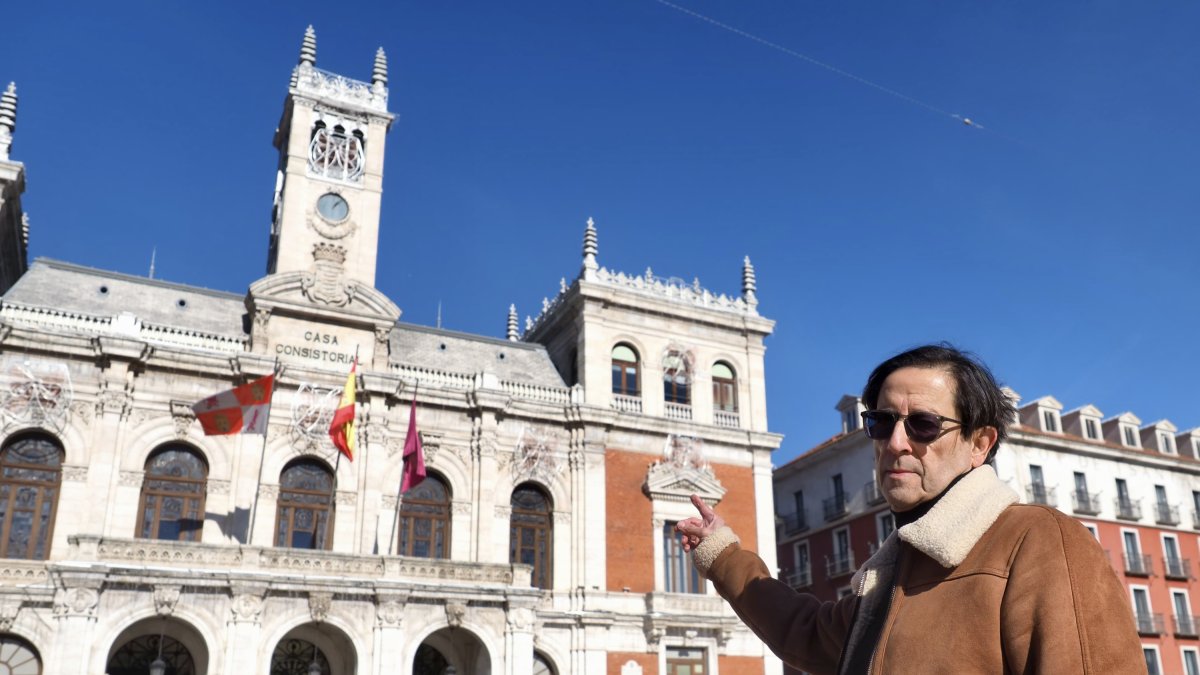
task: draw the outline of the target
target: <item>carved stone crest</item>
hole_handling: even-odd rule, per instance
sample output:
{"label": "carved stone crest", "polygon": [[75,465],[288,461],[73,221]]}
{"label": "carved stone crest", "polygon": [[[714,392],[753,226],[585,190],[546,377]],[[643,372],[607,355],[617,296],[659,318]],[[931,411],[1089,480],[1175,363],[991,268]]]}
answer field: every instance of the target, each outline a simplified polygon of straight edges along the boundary
{"label": "carved stone crest", "polygon": [[533,627],[535,619],[535,615],[532,609],[524,607],[518,607],[509,610],[506,618],[507,620],[506,625],[510,630],[527,631]]}
{"label": "carved stone crest", "polygon": [[397,628],[401,626],[404,612],[404,603],[400,598],[388,596],[380,598],[376,607],[376,613],[378,625],[382,627],[395,627]]}
{"label": "carved stone crest", "polygon": [[64,363],[37,360],[25,358],[20,361],[7,359],[0,377],[0,423],[31,425],[60,431],[73,402],[73,391],[69,369]]}
{"label": "carved stone crest", "polygon": [[231,605],[231,609],[234,622],[258,622],[261,614],[263,603],[263,598],[261,594],[250,592],[237,593],[233,598]]}
{"label": "carved stone crest", "polygon": [[53,609],[54,616],[84,616],[93,617],[99,601],[99,592],[90,588],[75,587],[75,588],[60,589],[55,593]]}
{"label": "carved stone crest", "polygon": [[514,483],[530,480],[534,480],[551,486],[564,467],[555,449],[556,440],[550,432],[527,425],[522,431],[512,456],[512,475]]}
{"label": "carved stone crest", "polygon": [[322,242],[315,245],[313,251],[314,264],[313,271],[305,274],[301,277],[301,290],[305,297],[313,302],[341,307],[350,303],[357,292],[356,284],[345,281],[343,268],[346,256],[346,249],[337,245]]}
{"label": "carved stone crest", "polygon": [[189,429],[196,418],[194,411],[188,403],[181,401],[170,401],[170,408],[176,436],[181,439],[187,437]]}
{"label": "carved stone crest", "polygon": [[459,602],[448,602],[445,607],[447,622],[450,627],[456,628],[461,627],[467,612],[467,604]]}
{"label": "carved stone crest", "polygon": [[160,616],[167,616],[172,615],[180,599],[182,587],[178,585],[155,585],[153,595],[156,613]]}
{"label": "carved stone crest", "polygon": [[308,598],[310,614],[314,622],[319,623],[323,622],[327,617],[331,608],[332,598],[332,593],[328,592],[309,592]]}

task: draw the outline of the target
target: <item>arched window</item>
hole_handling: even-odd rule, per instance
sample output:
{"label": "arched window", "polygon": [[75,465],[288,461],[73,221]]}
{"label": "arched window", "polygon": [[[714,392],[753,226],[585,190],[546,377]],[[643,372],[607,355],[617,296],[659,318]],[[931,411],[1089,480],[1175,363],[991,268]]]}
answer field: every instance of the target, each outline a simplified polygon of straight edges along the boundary
{"label": "arched window", "polygon": [[[167,664],[166,673],[173,675],[196,675],[196,669],[192,655],[184,645],[170,636],[142,635],[126,642],[110,658],[106,667],[106,675],[142,675],[151,672],[150,666],[153,661],[160,658]],[[161,648],[158,644],[161,638]]]}
{"label": "arched window", "polygon": [[433,473],[429,473],[423,481],[403,495],[400,508],[398,555],[442,559],[449,559],[450,537],[450,492],[444,481]]}
{"label": "arched window", "polygon": [[138,536],[142,538],[200,542],[204,516],[207,470],[204,460],[190,448],[180,445],[170,445],[157,450],[147,459],[139,509]]}
{"label": "arched window", "polygon": [[47,434],[33,433],[12,438],[7,441],[0,452],[0,545],[0,557],[39,560],[45,560],[48,556],[61,482],[61,468],[65,452],[57,441]]}
{"label": "arched window", "polygon": [[691,380],[690,365],[686,356],[678,351],[671,351],[664,357],[663,364],[664,398],[665,402],[686,405],[690,405],[690,388]]}
{"label": "arched window", "polygon": [[331,470],[322,462],[311,459],[300,459],[287,464],[280,477],[275,542],[276,546],[311,549],[331,549],[333,511],[331,507],[331,495],[333,487],[333,476]]}
{"label": "arched window", "polygon": [[557,675],[556,671],[553,666],[549,658],[539,652],[535,651],[533,661],[533,675]]}
{"label": "arched window", "polygon": [[38,652],[32,645],[23,639],[14,635],[0,635],[0,673],[15,675],[42,675],[42,666]]}
{"label": "arched window", "polygon": [[640,392],[638,368],[638,356],[635,350],[625,344],[617,344],[612,351],[612,393],[629,396],[639,396]]}
{"label": "arched window", "polygon": [[550,589],[552,585],[552,544],[551,503],[547,496],[538,488],[531,485],[523,485],[515,489],[511,499],[510,550],[510,562],[533,566],[532,581],[533,586],[544,589]]}
{"label": "arched window", "polygon": [[716,362],[712,368],[713,402],[715,410],[730,412],[737,412],[737,387],[736,376],[731,366],[724,362]]}
{"label": "arched window", "polygon": [[332,671],[327,657],[323,651],[311,642],[297,638],[289,638],[280,641],[273,652],[270,670],[270,675],[309,675],[315,671],[323,675],[328,675]]}

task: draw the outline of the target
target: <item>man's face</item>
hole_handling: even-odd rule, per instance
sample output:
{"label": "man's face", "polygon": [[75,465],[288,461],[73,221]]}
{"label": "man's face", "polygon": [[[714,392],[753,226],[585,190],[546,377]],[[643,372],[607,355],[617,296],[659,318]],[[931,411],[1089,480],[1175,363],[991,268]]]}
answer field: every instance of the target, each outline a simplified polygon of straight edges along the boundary
{"label": "man's face", "polygon": [[[903,512],[938,496],[956,477],[983,463],[995,437],[991,427],[976,431],[971,438],[964,438],[956,422],[944,422],[943,429],[950,429],[932,442],[920,443],[909,439],[903,422],[898,422],[889,438],[874,441],[877,475],[881,492],[893,510]],[[910,368],[897,369],[884,380],[877,402],[878,409],[905,415],[917,412],[926,412],[954,419],[961,419],[955,404],[955,384],[953,376],[944,369]]]}

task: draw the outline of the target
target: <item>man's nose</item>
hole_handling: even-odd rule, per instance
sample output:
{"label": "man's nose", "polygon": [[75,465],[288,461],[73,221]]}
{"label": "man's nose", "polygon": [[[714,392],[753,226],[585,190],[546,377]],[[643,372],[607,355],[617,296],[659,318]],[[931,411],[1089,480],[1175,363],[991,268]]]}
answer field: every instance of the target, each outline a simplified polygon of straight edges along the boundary
{"label": "man's nose", "polygon": [[903,421],[897,421],[894,426],[892,432],[886,442],[886,449],[889,453],[898,454],[911,453],[912,450],[905,426]]}

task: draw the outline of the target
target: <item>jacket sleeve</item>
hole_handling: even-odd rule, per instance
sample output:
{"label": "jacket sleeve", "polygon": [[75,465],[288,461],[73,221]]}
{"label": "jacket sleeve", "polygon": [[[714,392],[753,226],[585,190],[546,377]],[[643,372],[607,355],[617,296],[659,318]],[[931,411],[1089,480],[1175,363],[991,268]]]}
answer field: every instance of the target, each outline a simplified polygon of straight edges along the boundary
{"label": "jacket sleeve", "polygon": [[1054,515],[1048,508],[1024,536],[1012,560],[1001,610],[1002,647],[1008,672],[1047,674],[1074,672],[1095,675],[1148,673],[1127,594],[1123,585],[1117,578],[1097,542],[1076,520]]}
{"label": "jacket sleeve", "polygon": [[713,584],[719,594],[726,599],[737,614],[764,642],[769,648],[787,664],[816,675],[832,675],[836,670],[844,641],[849,629],[857,599],[853,594],[836,602],[823,602],[811,594],[799,593],[772,576],[760,558],[752,552],[742,549],[729,528],[724,528],[711,538],[720,548],[715,551],[698,548],[694,555],[697,567]]}

